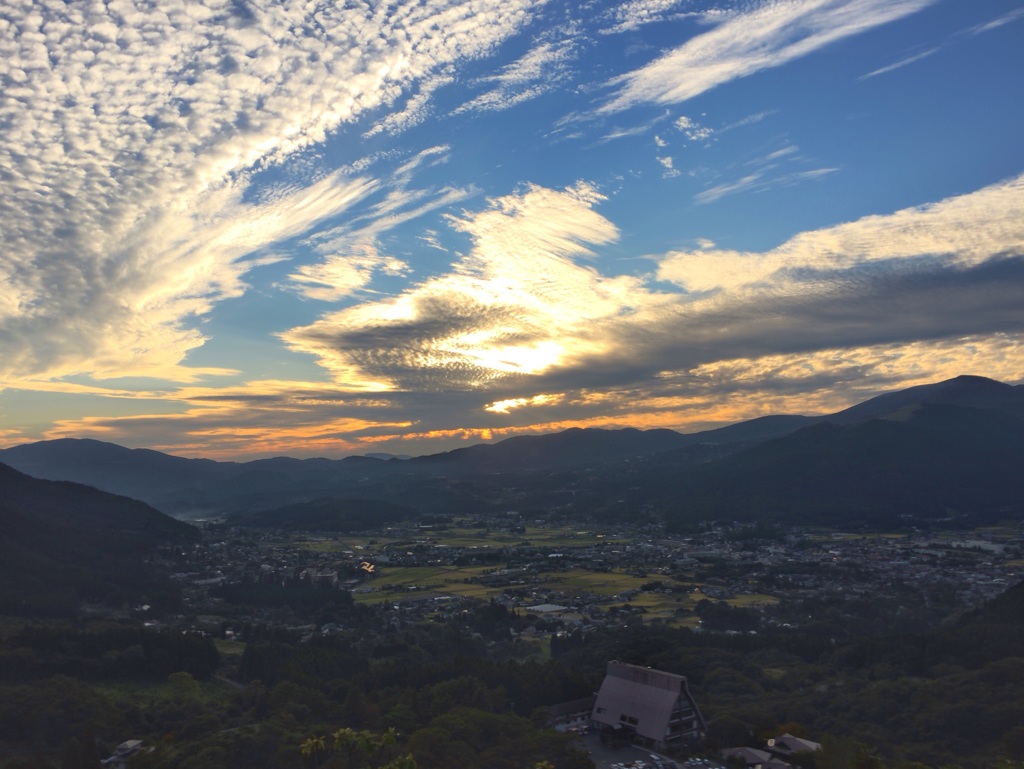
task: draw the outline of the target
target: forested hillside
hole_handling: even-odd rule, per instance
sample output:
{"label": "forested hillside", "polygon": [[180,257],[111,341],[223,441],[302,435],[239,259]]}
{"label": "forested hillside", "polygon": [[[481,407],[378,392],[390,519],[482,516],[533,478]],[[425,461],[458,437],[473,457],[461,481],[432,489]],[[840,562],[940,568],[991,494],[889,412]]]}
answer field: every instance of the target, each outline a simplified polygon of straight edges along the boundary
{"label": "forested hillside", "polygon": [[[806,766],[841,769],[954,766],[981,769],[1018,756],[1024,747],[1024,587],[1018,586],[986,607],[932,632],[843,642],[797,633],[734,635],[634,624],[600,635],[559,638],[549,662],[511,660],[507,631],[525,620],[492,605],[468,613],[465,625],[423,626],[338,636],[298,643],[288,635],[249,627],[244,654],[219,666],[239,684],[233,685],[209,679],[220,660],[212,638],[100,625],[75,630],[26,628],[0,643],[0,741],[26,748],[25,758],[6,761],[7,769],[50,766],[29,754],[32,745],[63,745],[66,766],[79,766],[93,743],[107,750],[128,737],[144,739],[156,749],[144,761],[146,767],[303,767],[299,746],[310,735],[329,734],[340,727],[380,734],[393,727],[422,769],[472,765],[516,769],[547,759],[560,769],[583,769],[591,764],[565,737],[542,729],[545,707],[593,693],[610,658],[684,674],[711,725],[704,750],[759,742],[783,728],[803,732],[823,743],[826,751]],[[355,622],[355,615],[341,614],[340,621]]]}
{"label": "forested hillside", "polygon": [[199,530],[165,515],[143,503],[73,483],[39,480],[0,464],[0,578],[0,613],[28,616],[72,616],[84,601],[118,606],[128,601],[156,600],[158,593],[163,604],[173,600],[174,589],[143,564],[158,548],[198,540]]}

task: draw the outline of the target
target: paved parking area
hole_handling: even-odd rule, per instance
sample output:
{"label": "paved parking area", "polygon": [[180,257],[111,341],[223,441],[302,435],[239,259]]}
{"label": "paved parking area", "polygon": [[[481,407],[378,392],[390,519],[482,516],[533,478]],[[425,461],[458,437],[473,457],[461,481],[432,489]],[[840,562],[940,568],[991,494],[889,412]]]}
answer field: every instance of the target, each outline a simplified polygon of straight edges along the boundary
{"label": "paved parking area", "polygon": [[678,762],[649,749],[632,746],[627,746],[613,749],[602,744],[596,732],[592,732],[580,738],[598,769],[724,769],[723,765],[706,759],[694,758]]}
{"label": "paved parking area", "polygon": [[662,756],[650,750],[632,746],[627,746],[613,749],[601,744],[599,737],[595,732],[585,735],[582,739],[597,769],[659,769],[659,765],[665,769],[672,769],[678,765],[671,759]]}

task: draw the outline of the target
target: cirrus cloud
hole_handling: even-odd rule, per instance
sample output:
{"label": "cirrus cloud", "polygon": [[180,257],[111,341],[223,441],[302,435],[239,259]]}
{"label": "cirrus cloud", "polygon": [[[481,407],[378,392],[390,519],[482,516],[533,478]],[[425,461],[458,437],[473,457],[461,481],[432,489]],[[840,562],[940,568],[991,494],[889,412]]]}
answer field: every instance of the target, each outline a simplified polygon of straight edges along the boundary
{"label": "cirrus cloud", "polygon": [[8,4],[0,16],[0,120],[6,131],[0,150],[0,217],[4,221],[5,257],[0,273],[0,381],[62,377],[70,374],[163,376],[181,381],[214,372],[181,365],[186,353],[205,341],[196,321],[217,302],[245,291],[244,274],[265,261],[249,255],[300,234],[345,211],[376,188],[373,178],[312,175],[284,200],[262,205],[247,199],[253,175],[320,143],[341,125],[389,104],[416,82],[429,80],[458,60],[485,55],[524,24],[541,0],[440,1],[316,7],[291,2],[235,3],[218,0],[137,4],[123,0],[97,5],[23,0]]}
{"label": "cirrus cloud", "polygon": [[727,82],[788,63],[842,39],[893,21],[921,10],[937,0],[779,0],[759,3],[740,11],[708,15],[709,22],[721,20],[713,29],[697,36],[641,68],[614,78],[610,83],[618,91],[602,108],[600,112],[612,112],[647,103],[666,105],[684,102]]}

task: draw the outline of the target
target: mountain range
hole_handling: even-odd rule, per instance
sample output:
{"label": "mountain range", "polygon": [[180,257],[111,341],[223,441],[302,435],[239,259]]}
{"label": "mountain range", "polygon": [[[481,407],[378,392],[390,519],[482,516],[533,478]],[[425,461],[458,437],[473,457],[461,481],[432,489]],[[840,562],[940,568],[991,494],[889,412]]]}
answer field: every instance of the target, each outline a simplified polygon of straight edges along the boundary
{"label": "mountain range", "polygon": [[618,516],[651,510],[676,523],[712,518],[765,519],[793,522],[892,524],[911,519],[1023,517],[1024,483],[1017,468],[1024,466],[1024,388],[976,376],[962,376],[947,381],[890,392],[827,416],[780,415],[759,418],[714,430],[688,434],[665,430],[575,428],[554,434],[517,437],[416,458],[350,457],[342,460],[277,458],[240,463],[184,458],[92,440],[66,439],[33,443],[0,450],[0,461],[38,478],[74,481],[138,499],[177,517],[230,516],[259,525],[295,522],[311,515],[328,528],[364,527],[376,515],[389,520],[426,513],[481,513],[509,509]]}

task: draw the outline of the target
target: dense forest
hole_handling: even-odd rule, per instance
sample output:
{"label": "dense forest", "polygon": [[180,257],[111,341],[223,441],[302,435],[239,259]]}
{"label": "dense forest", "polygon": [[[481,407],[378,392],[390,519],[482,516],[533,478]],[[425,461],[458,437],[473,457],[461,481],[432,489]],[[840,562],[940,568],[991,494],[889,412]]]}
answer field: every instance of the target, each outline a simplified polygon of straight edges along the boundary
{"label": "dense forest", "polygon": [[599,685],[607,659],[618,659],[687,675],[708,720],[707,755],[725,746],[757,745],[781,728],[815,737],[826,749],[804,763],[812,769],[856,769],[1018,766],[1024,743],[1024,588],[1018,587],[980,609],[932,631],[837,641],[820,635],[789,633],[731,634],[630,623],[601,635],[569,634],[552,639],[550,660],[520,660],[507,631],[525,620],[495,604],[484,604],[457,623],[385,627],[301,641],[283,629],[249,627],[243,654],[223,659],[215,635],[148,630],[107,622],[66,625],[28,625],[6,636],[0,648],[0,747],[7,769],[93,767],[124,739],[142,739],[152,750],[132,760],[138,767],[309,767],[325,761],[338,765],[370,765],[375,760],[365,749],[348,764],[333,750],[309,751],[316,738],[339,734],[363,745],[378,745],[391,733],[395,748],[380,756],[411,756],[421,769],[479,766],[518,769],[546,761],[559,769],[583,769],[591,763],[568,736],[544,728],[546,707],[590,694]]}

